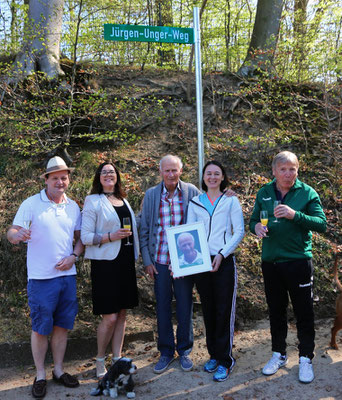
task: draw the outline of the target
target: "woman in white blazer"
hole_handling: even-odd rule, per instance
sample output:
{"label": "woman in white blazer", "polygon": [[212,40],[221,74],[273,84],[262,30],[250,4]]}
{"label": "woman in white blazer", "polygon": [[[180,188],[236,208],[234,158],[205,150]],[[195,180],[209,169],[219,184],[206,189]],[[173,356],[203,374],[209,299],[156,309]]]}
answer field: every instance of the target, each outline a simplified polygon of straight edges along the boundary
{"label": "woman in white blazer", "polygon": [[[125,197],[125,193],[122,187],[119,171],[112,162],[104,162],[97,169],[93,182],[91,194],[86,197],[82,215],[81,240],[86,247],[85,258],[91,259],[91,269],[93,314],[103,316],[97,330],[97,344],[96,369],[97,377],[101,378],[106,373],[105,362],[105,353],[107,346],[111,341],[113,355],[112,362],[121,357],[122,346],[124,337],[126,322],[126,310],[138,306],[138,295],[135,271],[135,261],[138,257],[139,251],[138,235],[134,213]],[[131,229],[123,229],[123,220],[126,216],[130,221]]]}
{"label": "woman in white blazer", "polygon": [[204,371],[214,373],[213,380],[219,382],[226,380],[234,367],[235,361],[232,355],[235,315],[235,307],[237,284],[237,274],[235,262],[234,251],[244,236],[244,223],[242,209],[236,196],[228,197],[223,194],[227,184],[227,176],[223,167],[218,161],[208,161],[203,169],[202,188],[205,192],[191,199],[188,210],[187,223],[203,220],[212,261],[212,271],[194,275],[195,284],[200,295],[206,332],[207,347],[210,358],[204,366]]}

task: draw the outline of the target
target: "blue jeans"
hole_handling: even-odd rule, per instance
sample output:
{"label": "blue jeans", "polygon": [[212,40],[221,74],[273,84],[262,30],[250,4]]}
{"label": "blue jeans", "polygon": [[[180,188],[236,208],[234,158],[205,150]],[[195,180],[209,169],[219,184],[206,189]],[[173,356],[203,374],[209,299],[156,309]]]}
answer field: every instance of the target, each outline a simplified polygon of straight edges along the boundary
{"label": "blue jeans", "polygon": [[[154,287],[156,299],[157,325],[158,329],[158,349],[162,356],[172,357],[175,352],[175,348],[180,356],[189,354],[192,350],[193,342],[192,309],[193,309],[192,296],[193,281],[192,277],[187,277],[176,279],[172,278],[167,265],[155,263],[158,273],[155,277]],[[171,306],[173,295],[175,296],[176,302],[177,332],[176,330],[177,343],[175,347],[175,343],[172,320],[172,308]]]}

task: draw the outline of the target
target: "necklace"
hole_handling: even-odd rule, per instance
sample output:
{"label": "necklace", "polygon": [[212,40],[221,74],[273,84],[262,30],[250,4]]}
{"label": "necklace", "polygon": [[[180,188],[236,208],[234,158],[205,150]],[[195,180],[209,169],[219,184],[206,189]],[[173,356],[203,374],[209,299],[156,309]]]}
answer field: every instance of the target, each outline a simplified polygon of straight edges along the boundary
{"label": "necklace", "polygon": [[114,206],[122,206],[123,204],[123,200],[115,196],[114,192],[103,192],[103,193],[107,198],[110,203]]}

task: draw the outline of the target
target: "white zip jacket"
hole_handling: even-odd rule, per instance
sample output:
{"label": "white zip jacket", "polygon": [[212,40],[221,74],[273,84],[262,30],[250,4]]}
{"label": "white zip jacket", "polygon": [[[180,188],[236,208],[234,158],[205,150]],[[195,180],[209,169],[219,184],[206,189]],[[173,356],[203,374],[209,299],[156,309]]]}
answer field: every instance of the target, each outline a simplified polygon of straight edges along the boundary
{"label": "white zip jacket", "polygon": [[207,210],[200,201],[198,196],[194,197],[189,203],[187,222],[188,223],[199,221],[203,221],[205,226],[210,253],[210,254],[214,256],[220,253],[225,258],[232,254],[243,238],[244,234],[244,223],[242,209],[237,197],[228,197],[223,195],[219,200],[211,217]]}

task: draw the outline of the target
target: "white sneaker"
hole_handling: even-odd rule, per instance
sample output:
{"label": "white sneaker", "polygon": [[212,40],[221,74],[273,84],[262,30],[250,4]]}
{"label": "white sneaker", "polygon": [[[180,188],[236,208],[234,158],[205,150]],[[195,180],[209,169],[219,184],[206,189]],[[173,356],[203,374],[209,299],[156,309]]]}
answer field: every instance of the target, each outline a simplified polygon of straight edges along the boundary
{"label": "white sneaker", "polygon": [[281,353],[277,352],[273,352],[272,358],[270,359],[264,367],[262,371],[263,375],[272,375],[277,372],[280,368],[286,365],[288,361],[287,356],[282,356]]}
{"label": "white sneaker", "polygon": [[311,360],[307,357],[301,356],[299,360],[299,381],[303,383],[308,383],[312,382],[314,378],[314,374],[313,367]]}

